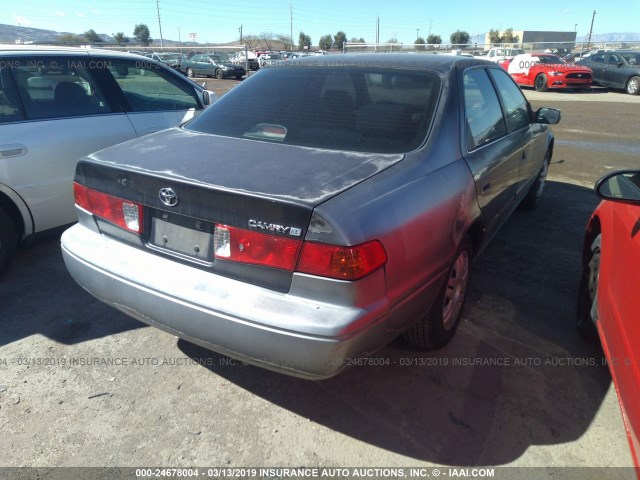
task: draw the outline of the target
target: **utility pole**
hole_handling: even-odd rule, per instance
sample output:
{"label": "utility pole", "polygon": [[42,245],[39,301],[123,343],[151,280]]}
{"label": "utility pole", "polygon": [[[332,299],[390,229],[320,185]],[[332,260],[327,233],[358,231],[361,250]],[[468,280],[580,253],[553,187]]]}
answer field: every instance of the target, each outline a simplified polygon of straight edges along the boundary
{"label": "utility pole", "polygon": [[160,15],[159,6],[159,0],[156,0],[157,10],[158,21],[159,25],[160,37],[160,46],[162,49],[163,45],[163,37],[162,32]]}
{"label": "utility pole", "polygon": [[243,25],[240,25],[239,30],[239,38],[240,36],[239,44],[242,45],[243,43]]}
{"label": "utility pole", "polygon": [[591,25],[588,37],[588,48],[590,45],[591,37],[592,35],[593,25],[596,13],[595,9],[593,12],[592,18]]}
{"label": "utility pole", "polygon": [[420,38],[419,37],[419,33],[420,29],[418,27],[416,30],[416,39]]}
{"label": "utility pole", "polygon": [[379,17],[377,17],[376,28],[376,44],[380,43],[379,42],[379,37],[380,25],[380,21]]}
{"label": "utility pole", "polygon": [[429,27],[428,36],[431,36],[432,22],[432,17],[430,17],[429,22]]}
{"label": "utility pole", "polygon": [[183,51],[181,39],[181,27],[177,27],[178,32],[179,36],[180,52],[181,56],[183,53]]}

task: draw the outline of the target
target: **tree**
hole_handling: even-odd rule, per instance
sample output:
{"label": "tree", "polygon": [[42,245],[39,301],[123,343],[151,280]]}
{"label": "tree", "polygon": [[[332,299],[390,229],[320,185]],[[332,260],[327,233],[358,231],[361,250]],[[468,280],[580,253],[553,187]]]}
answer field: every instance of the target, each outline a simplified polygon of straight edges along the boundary
{"label": "tree", "polygon": [[327,34],[327,35],[322,36],[319,41],[319,48],[323,50],[328,50],[332,47],[333,38],[331,34]]}
{"label": "tree", "polygon": [[489,42],[493,44],[496,43],[502,43],[502,37],[499,30],[495,29],[491,29],[489,32]]}
{"label": "tree", "polygon": [[518,35],[514,35],[513,30],[513,28],[508,28],[504,33],[502,37],[502,42],[505,43],[516,43],[520,40]]}
{"label": "tree", "polygon": [[289,35],[279,34],[276,37],[278,41],[282,42],[285,48],[289,48],[293,49],[293,45],[291,37]]}
{"label": "tree", "polygon": [[339,31],[333,36],[335,48],[342,49],[345,42],[346,42],[347,38],[346,34],[342,31]]}
{"label": "tree", "polygon": [[353,37],[350,39],[350,43],[366,43],[364,39],[365,38],[360,37],[360,38]]}
{"label": "tree", "polygon": [[64,33],[66,34],[59,35],[56,40],[60,43],[67,44],[74,44],[83,43],[85,40],[83,36],[78,35],[69,33]]}
{"label": "tree", "polygon": [[468,44],[470,40],[470,34],[464,31],[457,30],[457,31],[451,34],[450,39],[452,45],[459,45]]}
{"label": "tree", "polygon": [[150,35],[149,27],[145,24],[137,24],[134,29],[133,36],[144,46],[149,46],[153,41]]}
{"label": "tree", "polygon": [[98,43],[102,42],[102,40],[100,36],[92,29],[86,31],[83,35],[87,42],[92,43]]}
{"label": "tree", "polygon": [[442,38],[438,35],[434,34],[430,34],[426,39],[426,43],[430,45],[440,45],[442,42]]}
{"label": "tree", "polygon": [[298,47],[301,51],[306,49],[306,50],[310,49],[311,45],[311,38],[303,32],[299,32],[299,40]]}
{"label": "tree", "polygon": [[248,46],[246,47],[250,50],[254,50],[258,47],[260,40],[259,36],[253,35],[244,35],[243,38],[243,42]]}
{"label": "tree", "polygon": [[416,46],[416,50],[420,51],[425,50],[425,41],[422,37],[418,37],[414,42],[414,43]]}
{"label": "tree", "polygon": [[125,36],[123,32],[119,32],[113,35],[113,39],[118,45],[122,45],[124,43],[128,43],[130,39],[126,36]]}
{"label": "tree", "polygon": [[272,50],[272,43],[274,36],[275,35],[271,32],[262,32],[259,36],[260,40],[262,41],[266,48],[266,50]]}

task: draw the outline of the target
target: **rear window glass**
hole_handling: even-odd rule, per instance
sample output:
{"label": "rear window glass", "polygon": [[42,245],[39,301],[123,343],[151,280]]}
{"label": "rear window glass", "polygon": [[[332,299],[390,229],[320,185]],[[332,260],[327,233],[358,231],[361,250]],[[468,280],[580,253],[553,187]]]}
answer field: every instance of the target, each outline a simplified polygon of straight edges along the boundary
{"label": "rear window glass", "polygon": [[187,129],[224,136],[320,148],[367,152],[398,153],[414,150],[425,140],[440,90],[440,78],[432,72],[383,69],[368,69],[355,67],[321,68],[306,66],[290,66],[265,69],[228,93],[188,124]]}

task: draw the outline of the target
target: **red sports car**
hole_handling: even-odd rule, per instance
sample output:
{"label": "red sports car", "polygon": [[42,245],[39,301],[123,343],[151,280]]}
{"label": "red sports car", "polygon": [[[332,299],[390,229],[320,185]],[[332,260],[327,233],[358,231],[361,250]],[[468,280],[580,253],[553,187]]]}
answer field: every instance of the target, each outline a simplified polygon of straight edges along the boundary
{"label": "red sports car", "polygon": [[533,87],[538,91],[546,91],[550,89],[562,89],[566,88],[581,89],[590,89],[592,84],[592,70],[586,67],[568,63],[556,55],[550,54],[522,54],[514,57],[510,62],[506,61],[500,63],[519,85]]}
{"label": "red sports car", "polygon": [[640,275],[640,170],[609,173],[596,183],[596,192],[604,199],[591,216],[586,233],[583,252],[583,274],[581,280],[577,314],[578,328],[587,335],[598,333],[618,396],[633,458],[640,478],[640,466],[638,462],[640,449]]}

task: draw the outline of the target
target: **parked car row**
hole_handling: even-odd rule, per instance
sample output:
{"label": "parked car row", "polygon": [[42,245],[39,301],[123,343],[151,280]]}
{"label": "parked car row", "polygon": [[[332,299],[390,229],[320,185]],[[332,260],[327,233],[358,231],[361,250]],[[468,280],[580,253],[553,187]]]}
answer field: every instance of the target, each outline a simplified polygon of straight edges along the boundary
{"label": "parked car row", "polygon": [[217,97],[175,71],[147,58],[142,65],[138,55],[100,50],[83,50],[75,48],[10,47],[0,48],[0,272],[6,268],[18,243],[43,232],[77,221],[74,205],[72,182],[78,158],[109,146],[177,125],[192,118]]}
{"label": "parked car row", "polygon": [[500,65],[507,69],[516,82],[522,86],[532,87],[539,91],[546,91],[550,89],[563,89],[588,90],[594,85],[625,91],[631,95],[640,95],[640,51],[630,50],[597,50],[576,59],[574,63],[565,60],[556,55],[548,53],[541,53],[519,54],[511,59],[499,60]]}

